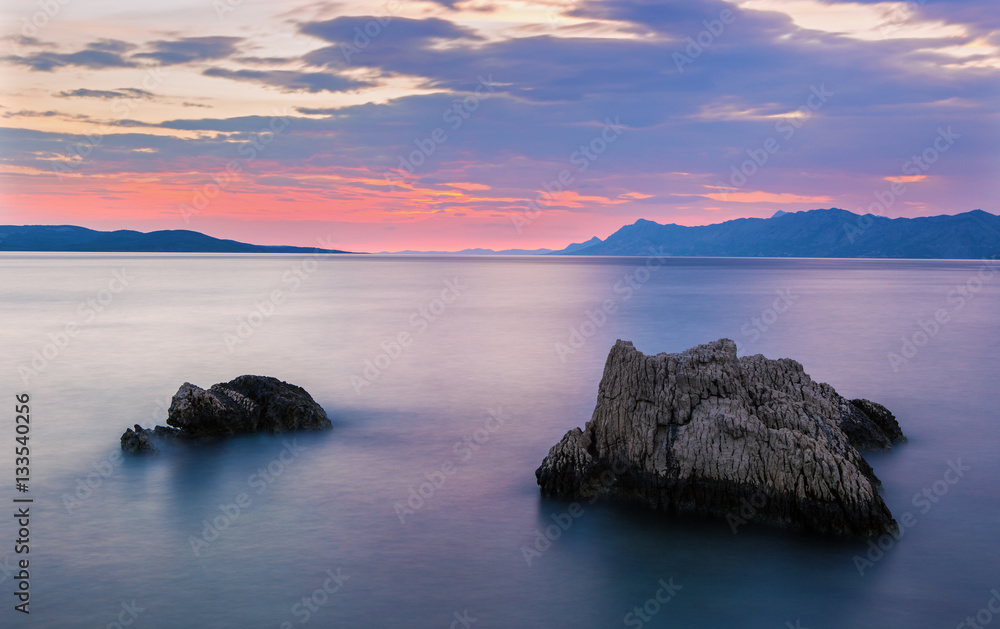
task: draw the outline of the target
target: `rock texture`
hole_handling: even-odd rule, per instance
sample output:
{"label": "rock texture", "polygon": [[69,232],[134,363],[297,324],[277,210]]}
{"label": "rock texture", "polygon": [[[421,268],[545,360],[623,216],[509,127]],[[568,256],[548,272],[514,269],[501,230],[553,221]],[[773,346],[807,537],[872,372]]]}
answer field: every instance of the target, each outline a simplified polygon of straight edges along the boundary
{"label": "rock texture", "polygon": [[723,517],[733,522],[753,521],[823,533],[865,537],[899,529],[878,492],[881,485],[857,448],[886,448],[904,438],[894,417],[884,407],[866,400],[846,400],[829,385],[812,381],[799,363],[790,359],[770,360],[760,355],[738,358],[736,344],[727,338],[676,354],[643,355],[629,342],[619,340],[608,356],[593,416],[584,429],[573,429],[551,450],[535,474],[543,494],[566,497],[613,497],[638,499],[665,511]]}
{"label": "rock texture", "polygon": [[120,439],[122,449],[127,452],[134,453],[155,453],[159,451],[155,443],[175,442],[181,439],[180,431],[176,429],[157,425],[154,429],[145,429],[136,423],[133,428],[127,429]]}
{"label": "rock texture", "polygon": [[122,450],[132,453],[139,453],[154,452],[158,451],[150,436],[151,431],[148,429],[143,429],[139,424],[135,424],[134,429],[128,428],[125,433],[121,436],[120,441]]}
{"label": "rock texture", "polygon": [[894,416],[882,405],[863,399],[852,399],[845,415],[841,419],[841,427],[847,436],[851,444],[860,450],[891,449],[893,443],[906,440]]}
{"label": "rock texture", "polygon": [[168,411],[167,427],[158,426],[154,429],[145,429],[137,424],[121,435],[122,450],[137,453],[156,451],[156,442],[184,440],[266,432],[275,433],[297,430],[329,430],[332,425],[323,408],[302,388],[271,377],[250,375],[243,375],[229,382],[216,384],[207,390],[185,382],[174,396]]}

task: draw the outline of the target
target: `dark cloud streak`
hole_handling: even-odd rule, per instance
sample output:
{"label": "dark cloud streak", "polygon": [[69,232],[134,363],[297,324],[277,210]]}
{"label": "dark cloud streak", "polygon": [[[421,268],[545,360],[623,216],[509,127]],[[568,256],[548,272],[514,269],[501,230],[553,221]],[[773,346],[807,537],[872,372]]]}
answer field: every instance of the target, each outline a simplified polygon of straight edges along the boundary
{"label": "dark cloud streak", "polygon": [[330,92],[338,92],[349,91],[372,86],[372,83],[348,78],[330,73],[318,72],[302,72],[278,70],[267,71],[249,70],[229,70],[221,68],[209,68],[203,72],[204,76],[209,76],[254,83],[270,87],[274,87],[286,92],[293,92],[304,91],[312,93],[325,91]]}
{"label": "dark cloud streak", "polygon": [[79,98],[114,99],[129,98],[127,99],[142,98],[151,98],[153,94],[145,90],[134,88],[121,88],[114,90],[95,90],[84,88],[59,92],[56,96],[64,98]]}
{"label": "dark cloud streak", "polygon": [[240,38],[215,36],[213,37],[191,37],[174,40],[161,40],[155,41],[150,44],[154,50],[150,52],[137,53],[132,57],[139,59],[152,59],[164,65],[176,65],[225,58],[237,54],[237,45],[243,40]]}

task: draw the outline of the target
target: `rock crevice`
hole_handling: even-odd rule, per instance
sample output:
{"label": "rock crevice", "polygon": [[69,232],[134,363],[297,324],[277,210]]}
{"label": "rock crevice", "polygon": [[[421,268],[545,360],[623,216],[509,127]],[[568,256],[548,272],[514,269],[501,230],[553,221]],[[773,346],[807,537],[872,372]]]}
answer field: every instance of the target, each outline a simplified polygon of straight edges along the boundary
{"label": "rock crevice", "polygon": [[723,339],[676,354],[643,355],[629,342],[619,340],[608,355],[593,416],[583,430],[573,429],[551,450],[535,474],[544,494],[563,497],[596,496],[636,498],[665,511],[723,517],[744,512],[745,500],[759,505],[750,520],[824,533],[865,536],[898,529],[879,493],[880,483],[858,449],[887,448],[904,438],[891,412],[868,400],[846,400],[827,384],[814,382],[799,363],[791,359],[770,360],[760,355],[738,358],[734,341]]}

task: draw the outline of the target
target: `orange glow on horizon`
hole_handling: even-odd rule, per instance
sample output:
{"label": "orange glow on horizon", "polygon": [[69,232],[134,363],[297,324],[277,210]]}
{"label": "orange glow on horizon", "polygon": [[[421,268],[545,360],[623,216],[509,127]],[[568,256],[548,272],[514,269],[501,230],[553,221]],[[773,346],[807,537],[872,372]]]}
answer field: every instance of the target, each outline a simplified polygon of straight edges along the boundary
{"label": "orange glow on horizon", "polygon": [[834,199],[829,196],[813,196],[797,195],[789,193],[772,193],[761,191],[750,191],[746,192],[733,192],[711,193],[701,195],[716,201],[744,203],[826,203]]}

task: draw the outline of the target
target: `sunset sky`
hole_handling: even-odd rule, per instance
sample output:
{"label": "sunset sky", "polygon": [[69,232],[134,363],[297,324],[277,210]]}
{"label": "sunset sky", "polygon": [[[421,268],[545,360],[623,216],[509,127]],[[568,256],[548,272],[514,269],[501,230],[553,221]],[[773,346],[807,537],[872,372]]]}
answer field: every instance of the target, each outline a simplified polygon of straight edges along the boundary
{"label": "sunset sky", "polygon": [[188,229],[260,244],[314,245],[318,237],[340,249],[363,250],[562,247],[643,219],[692,225],[828,206],[908,218],[981,209],[997,213],[1000,165],[1000,11],[995,0],[903,2],[826,2],[815,0],[493,2],[489,0],[268,2],[253,0],[22,0],[5,2],[0,44],[0,224],[76,224],[97,229]]}

